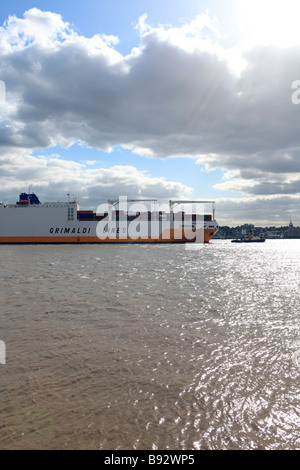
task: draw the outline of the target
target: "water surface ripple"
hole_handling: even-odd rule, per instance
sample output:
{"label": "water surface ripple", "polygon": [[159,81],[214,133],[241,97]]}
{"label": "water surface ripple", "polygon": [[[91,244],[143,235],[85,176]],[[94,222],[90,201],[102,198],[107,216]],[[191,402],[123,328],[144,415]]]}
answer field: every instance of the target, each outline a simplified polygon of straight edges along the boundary
{"label": "water surface ripple", "polygon": [[6,449],[238,449],[300,449],[300,419],[299,396],[300,350],[299,309],[300,240],[267,240],[265,244],[237,245],[215,239],[210,245],[189,251],[182,245],[58,246],[0,246],[0,339],[6,343],[6,365],[0,365],[0,449]]}

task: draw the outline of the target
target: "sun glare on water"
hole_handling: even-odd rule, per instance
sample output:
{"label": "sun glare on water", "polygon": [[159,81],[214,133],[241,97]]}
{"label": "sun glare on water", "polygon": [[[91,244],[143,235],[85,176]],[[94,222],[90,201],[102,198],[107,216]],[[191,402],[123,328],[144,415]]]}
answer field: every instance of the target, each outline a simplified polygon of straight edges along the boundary
{"label": "sun glare on water", "polygon": [[284,47],[300,44],[300,0],[236,0],[236,6],[235,11],[241,32],[246,39],[259,44],[266,45],[273,44],[280,47]]}

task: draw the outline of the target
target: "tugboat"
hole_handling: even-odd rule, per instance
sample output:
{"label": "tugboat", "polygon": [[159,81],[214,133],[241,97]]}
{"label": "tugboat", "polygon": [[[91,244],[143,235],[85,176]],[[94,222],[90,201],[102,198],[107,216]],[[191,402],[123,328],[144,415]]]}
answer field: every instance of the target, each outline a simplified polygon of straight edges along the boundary
{"label": "tugboat", "polygon": [[255,237],[251,231],[250,234],[245,235],[241,238],[232,240],[232,243],[260,243],[265,242],[265,238],[261,236],[257,237],[256,235]]}

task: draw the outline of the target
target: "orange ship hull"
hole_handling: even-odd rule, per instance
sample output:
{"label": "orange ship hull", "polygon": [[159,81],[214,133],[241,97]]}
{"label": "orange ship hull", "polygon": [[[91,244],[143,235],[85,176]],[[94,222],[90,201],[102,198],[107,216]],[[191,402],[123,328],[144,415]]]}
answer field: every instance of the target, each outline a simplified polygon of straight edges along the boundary
{"label": "orange ship hull", "polygon": [[198,241],[191,230],[189,234],[178,229],[175,231],[170,229],[168,238],[164,232],[158,237],[142,237],[134,239],[130,237],[114,238],[110,237],[102,238],[91,236],[37,236],[25,237],[21,236],[13,237],[0,237],[0,244],[91,244],[114,243],[166,243],[194,243],[197,241],[204,243],[209,243],[211,239],[217,231],[215,228],[214,230],[208,229],[202,230]]}

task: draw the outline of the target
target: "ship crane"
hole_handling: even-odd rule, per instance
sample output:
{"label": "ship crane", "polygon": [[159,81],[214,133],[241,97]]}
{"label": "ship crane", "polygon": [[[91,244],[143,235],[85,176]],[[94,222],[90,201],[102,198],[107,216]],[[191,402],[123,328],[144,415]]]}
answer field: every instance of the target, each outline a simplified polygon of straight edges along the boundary
{"label": "ship crane", "polygon": [[156,203],[158,201],[155,199],[128,199],[125,197],[120,197],[122,198],[108,200],[108,204],[112,207],[109,208],[110,211],[114,207],[120,205],[119,209],[129,214],[130,207],[128,207],[129,202],[130,203],[135,203],[152,202]]}
{"label": "ship crane", "polygon": [[181,200],[170,200],[169,203],[171,220],[172,220],[173,212],[173,210],[176,205],[189,204],[210,204],[212,205],[213,219],[214,221],[215,219],[215,201],[199,201]]}
{"label": "ship crane", "polygon": [[[157,199],[126,199],[126,202],[131,202],[129,203],[136,202],[157,202]],[[120,204],[120,199],[116,199],[114,200],[108,200],[108,204],[112,205],[114,206]],[[123,201],[121,201],[121,202],[125,202]]]}

